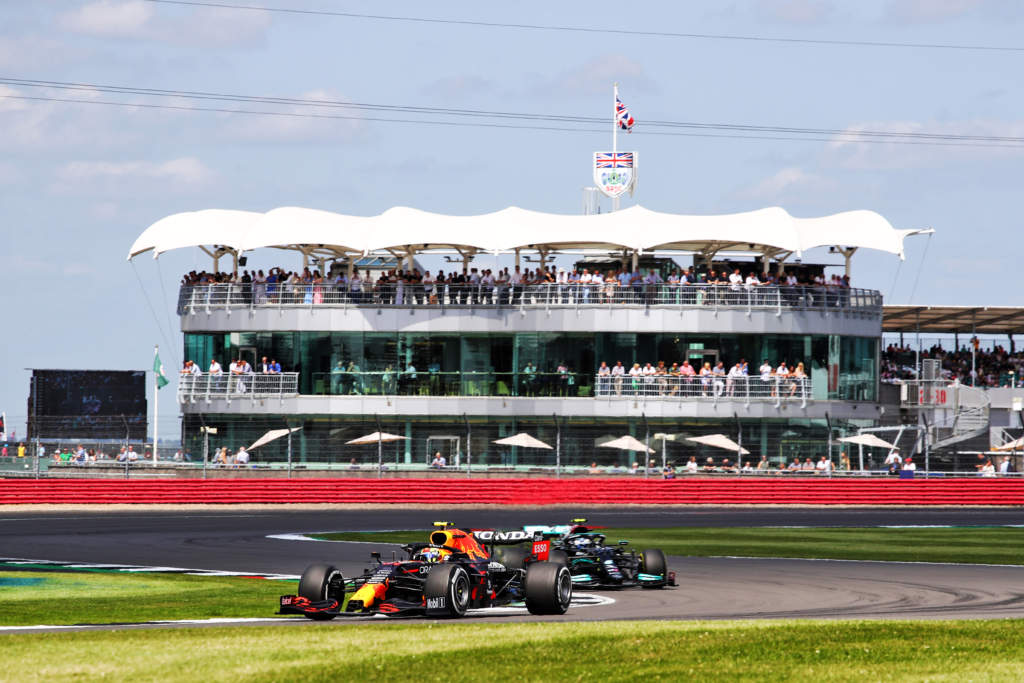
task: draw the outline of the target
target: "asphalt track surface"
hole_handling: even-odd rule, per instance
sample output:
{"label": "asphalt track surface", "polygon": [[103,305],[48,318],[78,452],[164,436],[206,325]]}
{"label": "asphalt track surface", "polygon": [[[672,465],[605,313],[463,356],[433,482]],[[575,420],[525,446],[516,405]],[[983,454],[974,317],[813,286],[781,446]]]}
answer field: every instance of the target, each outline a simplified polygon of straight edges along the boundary
{"label": "asphalt track surface", "polygon": [[[611,527],[742,526],[1024,525],[1024,510],[999,508],[666,508],[574,509],[524,509],[502,508],[451,511],[391,509],[208,511],[88,513],[0,511],[0,556],[40,560],[126,564],[263,573],[299,574],[310,563],[328,560],[349,576],[363,571],[371,550],[382,550],[387,558],[393,546],[361,543],[326,543],[268,538],[273,535],[349,530],[428,529],[434,520],[449,520],[464,526],[510,528],[529,523],[559,523],[583,513],[594,523]],[[664,590],[614,592],[615,604],[577,608],[552,620],[810,618],[1024,618],[1024,567],[876,562],[734,558],[673,558],[669,560],[681,586]],[[504,621],[535,617],[504,615],[486,619]]]}

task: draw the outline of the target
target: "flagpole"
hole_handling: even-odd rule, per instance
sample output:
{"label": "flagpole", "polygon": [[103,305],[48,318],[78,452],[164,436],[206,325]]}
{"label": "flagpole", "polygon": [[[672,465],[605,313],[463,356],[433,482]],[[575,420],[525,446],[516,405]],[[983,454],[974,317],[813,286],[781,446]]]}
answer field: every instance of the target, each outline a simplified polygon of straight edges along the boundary
{"label": "flagpole", "polygon": [[[158,453],[157,449],[158,443],[158,408],[159,384],[158,377],[154,372],[154,409],[153,432],[154,437],[153,442],[153,467],[158,466]],[[158,345],[154,345],[154,365],[158,357]]]}
{"label": "flagpole", "polygon": [[[613,114],[612,120],[613,126],[613,146],[613,160],[617,150],[618,110],[617,112],[618,100],[618,85],[616,81],[613,85],[613,106],[612,110]],[[620,205],[619,197],[617,196],[612,199],[612,210],[613,212],[618,210]]]}

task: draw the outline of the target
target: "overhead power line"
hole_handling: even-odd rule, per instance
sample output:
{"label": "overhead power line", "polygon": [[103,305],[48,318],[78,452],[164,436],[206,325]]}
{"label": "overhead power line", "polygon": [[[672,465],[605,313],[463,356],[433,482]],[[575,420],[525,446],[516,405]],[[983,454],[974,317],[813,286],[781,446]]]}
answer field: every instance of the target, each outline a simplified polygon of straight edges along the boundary
{"label": "overhead power line", "polygon": [[368,20],[521,30],[574,32],[578,33],[683,39],[734,41],[804,45],[952,50],[1000,52],[1024,52],[1024,47],[941,43],[798,38],[732,34],[696,33],[540,24],[514,23],[372,14],[326,10],[193,0],[145,0],[154,4],[176,5],[314,16],[322,16]]}
{"label": "overhead power line", "polygon": [[[110,99],[80,99],[47,95],[37,96],[10,94],[0,96],[11,99],[192,112],[212,112],[233,114],[396,123],[594,133],[606,132],[610,118],[586,116],[450,108],[268,96],[257,96],[215,92],[160,89],[125,86],[12,78],[0,76],[0,83],[13,86],[155,98],[163,98],[165,103],[149,101],[122,101]],[[992,147],[1024,147],[1024,137],[971,135],[950,133],[881,131],[658,120],[648,120],[635,133],[649,135],[768,140],[792,140],[832,142],[916,144],[948,146]],[[213,103],[224,102],[290,108],[286,110],[236,108],[206,105],[198,106],[166,102],[170,99]],[[402,114],[417,118],[398,118],[358,113],[329,113],[322,110],[352,110],[374,114]]]}

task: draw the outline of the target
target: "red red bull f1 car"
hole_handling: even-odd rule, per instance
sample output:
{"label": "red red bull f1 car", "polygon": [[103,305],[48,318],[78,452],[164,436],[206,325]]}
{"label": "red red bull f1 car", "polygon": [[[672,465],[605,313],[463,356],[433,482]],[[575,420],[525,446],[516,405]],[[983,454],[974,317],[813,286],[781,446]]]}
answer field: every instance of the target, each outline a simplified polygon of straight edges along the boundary
{"label": "red red bull f1 car", "polygon": [[[547,561],[551,542],[542,540],[532,544],[529,550],[502,564],[493,557],[496,540],[486,532],[457,529],[446,522],[437,522],[428,543],[414,543],[403,546],[407,559],[384,562],[379,552],[370,554],[376,564],[365,570],[360,577],[346,579],[335,566],[315,563],[301,574],[297,595],[281,596],[279,614],[300,614],[315,620],[329,620],[337,617],[381,615],[395,616],[462,617],[469,609],[500,606],[523,602],[530,613],[540,615],[565,614],[572,599],[572,579],[565,564]],[[482,544],[475,533],[491,540]]]}

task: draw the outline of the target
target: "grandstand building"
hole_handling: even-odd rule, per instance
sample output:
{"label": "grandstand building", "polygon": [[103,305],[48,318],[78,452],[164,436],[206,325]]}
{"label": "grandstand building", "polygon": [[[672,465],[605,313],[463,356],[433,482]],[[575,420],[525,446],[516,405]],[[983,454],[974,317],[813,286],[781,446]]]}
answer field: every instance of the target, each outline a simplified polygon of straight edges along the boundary
{"label": "grandstand building", "polygon": [[[599,447],[610,439],[630,434],[678,466],[692,455],[728,457],[726,452],[696,451],[686,437],[721,433],[743,444],[754,464],[764,454],[774,463],[839,454],[827,448],[834,438],[879,424],[883,413],[878,374],[883,312],[879,291],[778,281],[779,275],[811,272],[798,260],[809,248],[828,247],[845,257],[847,273],[855,250],[877,249],[902,257],[904,238],[919,231],[895,229],[877,213],[862,211],[798,220],[779,208],[725,216],[685,216],[656,213],[637,206],[607,215],[565,216],[510,209],[482,216],[454,217],[396,208],[375,217],[355,217],[292,207],[262,213],[210,210],[170,216],[149,227],[132,246],[129,257],[187,247],[201,248],[214,259],[212,270],[239,274],[245,253],[279,248],[292,253],[290,270],[315,274],[307,282],[195,282],[181,286],[178,305],[185,357],[204,372],[179,377],[183,445],[193,453],[202,453],[202,426],[217,427],[216,445],[248,446],[270,429],[299,428],[292,437],[294,463],[347,465],[377,460],[377,447],[345,445],[347,441],[379,430],[404,438],[384,444],[384,462],[390,469],[423,468],[439,450],[449,466],[503,468],[598,465],[627,467],[645,454]],[[473,269],[496,258],[503,269],[550,271],[553,282],[375,283],[381,270],[364,279],[364,264],[379,258],[399,259],[400,267],[428,269],[433,262],[472,279]],[[672,259],[682,270],[695,263],[698,271],[745,264],[742,275],[773,283],[679,284],[672,280]],[[602,275],[599,282],[575,282],[556,272],[581,257]],[[498,445],[492,442],[524,431],[555,447],[551,451]],[[286,444],[282,438],[254,452],[253,461],[283,461]],[[721,361],[724,374],[691,377],[673,372],[672,365],[713,368]],[[650,264],[652,256],[667,266],[655,277],[643,267],[640,280],[615,276]],[[226,373],[234,358],[245,358],[256,372],[242,377]],[[263,356],[280,362],[281,374],[261,373]],[[785,373],[761,374],[763,362]],[[747,374],[726,373],[743,361]],[[215,359],[225,374],[206,372]],[[620,361],[625,374],[611,374]]]}

